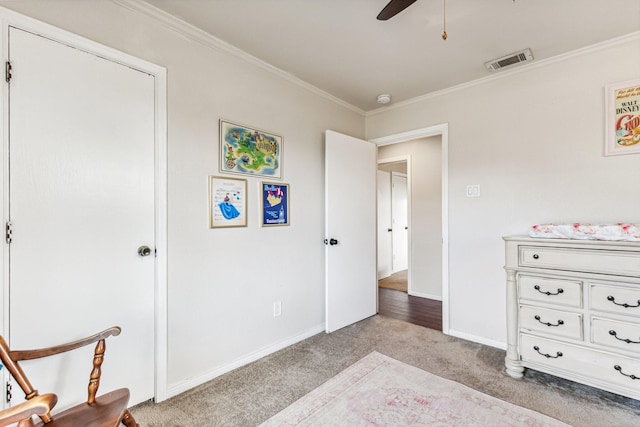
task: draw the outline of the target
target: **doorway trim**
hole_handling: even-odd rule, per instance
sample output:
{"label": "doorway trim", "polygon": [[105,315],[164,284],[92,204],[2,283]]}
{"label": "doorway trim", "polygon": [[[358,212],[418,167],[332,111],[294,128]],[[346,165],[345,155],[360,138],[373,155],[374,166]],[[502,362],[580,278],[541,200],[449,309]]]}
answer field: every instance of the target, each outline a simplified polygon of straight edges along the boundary
{"label": "doorway trim", "polygon": [[[449,334],[449,259],[448,220],[448,123],[436,125],[382,137],[371,139],[369,141],[379,146],[394,144],[432,136],[441,136],[442,194],[442,214],[441,218],[442,224],[442,288],[442,333]],[[409,276],[411,273],[411,258],[409,258]],[[408,163],[408,174],[410,177],[410,166]],[[409,226],[411,231],[410,215],[409,217]],[[411,238],[411,233],[409,233],[409,242]]]}
{"label": "doorway trim", "polygon": [[[0,7],[1,32],[0,41],[3,64],[9,60],[8,35],[9,27],[15,27],[140,71],[154,77],[154,154],[154,211],[156,255],[154,269],[154,339],[155,343],[154,372],[155,385],[154,400],[159,402],[167,399],[168,340],[167,295],[168,288],[167,267],[168,191],[167,176],[168,172],[167,139],[167,72],[165,68],[56,27],[7,9]],[[4,81],[0,88],[0,94],[2,98],[2,112],[0,116],[0,126],[2,130],[2,162],[0,166],[0,176],[2,180],[2,213],[5,224],[9,219],[9,139],[8,84]],[[7,338],[9,331],[9,252],[5,243],[0,245],[0,258],[2,262],[2,282],[1,305],[4,313],[0,319],[0,332]]]}
{"label": "doorway trim", "polygon": [[[411,155],[402,155],[386,158],[379,158],[377,164],[379,166],[383,164],[400,163],[405,162],[407,166],[407,174],[406,172],[407,180],[407,225],[410,231],[407,237],[407,263],[408,267],[407,276],[407,293],[411,296],[413,291],[412,286],[412,243],[411,239],[412,231],[412,219],[411,215],[412,207],[411,198],[412,200],[411,191]],[[378,146],[386,145],[388,144],[378,144]]]}

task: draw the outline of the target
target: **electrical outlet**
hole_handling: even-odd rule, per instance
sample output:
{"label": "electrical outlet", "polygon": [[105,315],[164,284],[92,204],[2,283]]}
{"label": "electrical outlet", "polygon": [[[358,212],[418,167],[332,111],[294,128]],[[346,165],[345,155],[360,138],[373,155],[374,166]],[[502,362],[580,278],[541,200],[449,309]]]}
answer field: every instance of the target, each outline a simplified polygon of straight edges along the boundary
{"label": "electrical outlet", "polygon": [[281,301],[277,301],[273,303],[273,317],[277,317],[281,315],[282,314],[281,307]]}

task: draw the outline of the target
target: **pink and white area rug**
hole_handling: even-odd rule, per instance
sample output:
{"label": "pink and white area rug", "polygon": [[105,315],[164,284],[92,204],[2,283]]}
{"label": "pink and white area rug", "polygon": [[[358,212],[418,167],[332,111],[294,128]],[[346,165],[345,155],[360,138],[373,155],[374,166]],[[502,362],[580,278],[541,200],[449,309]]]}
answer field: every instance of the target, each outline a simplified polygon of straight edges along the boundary
{"label": "pink and white area rug", "polygon": [[376,352],[373,352],[263,423],[261,427],[276,426],[441,426],[488,426],[567,427],[568,425],[550,417],[509,403],[477,391],[456,382],[439,377]]}

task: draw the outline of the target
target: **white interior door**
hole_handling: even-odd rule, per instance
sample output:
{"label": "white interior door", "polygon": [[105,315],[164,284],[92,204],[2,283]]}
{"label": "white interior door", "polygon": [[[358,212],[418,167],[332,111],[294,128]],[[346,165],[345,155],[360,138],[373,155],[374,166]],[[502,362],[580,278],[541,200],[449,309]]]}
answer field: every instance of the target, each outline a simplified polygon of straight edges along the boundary
{"label": "white interior door", "polygon": [[[37,348],[77,339],[116,325],[122,327],[122,335],[108,339],[100,391],[104,392],[121,387],[129,387],[132,394],[130,404],[153,398],[154,379],[154,77],[120,64],[19,29],[10,28],[9,53],[14,75],[9,85],[10,179],[9,209],[13,228],[13,241],[9,246],[10,268],[9,326],[11,346],[17,349]],[[59,394],[59,408],[86,399],[86,386],[92,366],[92,348],[43,361],[24,362],[23,366],[37,390]],[[151,248],[151,256],[142,257],[137,252],[143,244]],[[14,386],[14,396],[19,397],[21,391]]]}
{"label": "white interior door", "polygon": [[396,173],[392,173],[391,182],[392,180],[392,188],[391,192],[392,196],[393,252],[393,273],[408,269],[408,233],[407,188],[407,176]]}
{"label": "white interior door", "polygon": [[376,235],[376,165],[377,147],[371,143],[331,131],[326,131],[325,144],[325,215],[326,221],[325,236],[327,240],[325,260],[326,300],[326,331],[331,332],[376,314],[377,306]]}
{"label": "white interior door", "polygon": [[391,226],[392,222],[391,213],[391,173],[387,171],[377,170],[377,183],[378,231],[377,235],[378,243],[378,263],[377,267],[378,275],[378,280],[390,276],[392,272],[392,230]]}

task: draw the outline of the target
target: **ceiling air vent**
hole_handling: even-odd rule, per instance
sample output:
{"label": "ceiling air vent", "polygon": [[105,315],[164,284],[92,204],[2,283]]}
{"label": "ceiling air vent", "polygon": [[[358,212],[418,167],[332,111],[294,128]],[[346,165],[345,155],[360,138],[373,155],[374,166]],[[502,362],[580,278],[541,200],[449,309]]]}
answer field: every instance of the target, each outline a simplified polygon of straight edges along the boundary
{"label": "ceiling air vent", "polygon": [[514,53],[508,55],[485,63],[485,66],[491,71],[496,71],[516,64],[533,60],[533,56],[530,49],[524,49],[524,50]]}

